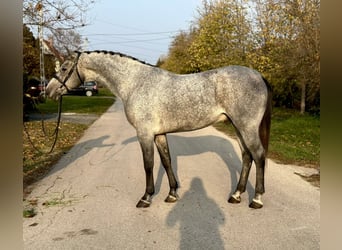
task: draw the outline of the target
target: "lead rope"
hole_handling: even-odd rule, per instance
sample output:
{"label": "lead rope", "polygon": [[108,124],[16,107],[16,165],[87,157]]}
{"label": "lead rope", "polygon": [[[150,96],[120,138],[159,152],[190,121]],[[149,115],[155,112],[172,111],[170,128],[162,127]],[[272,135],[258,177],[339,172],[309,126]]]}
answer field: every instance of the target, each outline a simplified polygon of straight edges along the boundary
{"label": "lead rope", "polygon": [[42,113],[40,112],[42,116],[42,130],[44,134],[45,137],[50,137],[54,136],[54,140],[52,145],[51,146],[49,151],[45,152],[41,150],[37,147],[34,144],[30,136],[27,128],[24,121],[24,123],[23,123],[25,134],[26,132],[27,137],[29,142],[36,151],[42,154],[50,154],[53,150],[56,144],[58,136],[60,122],[61,118],[62,104],[62,97],[61,95],[59,99],[58,112],[58,116],[56,126],[52,135],[47,135],[45,127],[45,125]]}

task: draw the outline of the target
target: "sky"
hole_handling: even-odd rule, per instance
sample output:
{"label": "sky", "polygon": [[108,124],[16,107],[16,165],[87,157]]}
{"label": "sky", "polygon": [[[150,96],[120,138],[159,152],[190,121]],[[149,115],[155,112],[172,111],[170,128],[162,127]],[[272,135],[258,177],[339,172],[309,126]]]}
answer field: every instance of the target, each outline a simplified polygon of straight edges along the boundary
{"label": "sky", "polygon": [[202,0],[127,0],[123,1],[103,0],[97,0],[93,6],[88,10],[86,14],[89,25],[81,29],[80,32],[84,41],[83,46],[83,50],[106,50],[120,52],[137,58],[151,64],[155,64],[160,57],[167,55],[169,46],[173,39],[181,30],[187,31],[197,15],[197,10],[202,4]]}

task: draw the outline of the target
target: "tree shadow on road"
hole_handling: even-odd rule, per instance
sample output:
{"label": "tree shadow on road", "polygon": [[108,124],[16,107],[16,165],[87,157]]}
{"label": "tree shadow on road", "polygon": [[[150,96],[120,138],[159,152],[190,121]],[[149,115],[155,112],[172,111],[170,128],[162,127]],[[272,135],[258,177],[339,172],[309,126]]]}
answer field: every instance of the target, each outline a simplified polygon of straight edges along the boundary
{"label": "tree shadow on road", "polygon": [[207,195],[201,179],[196,177],[192,180],[190,188],[184,195],[180,201],[175,205],[166,218],[166,226],[173,227],[179,222],[180,238],[181,236],[179,249],[183,250],[194,249],[215,249],[219,250],[224,249],[224,244],[219,231],[219,226],[225,224],[225,218],[223,213],[217,204],[209,197]]}

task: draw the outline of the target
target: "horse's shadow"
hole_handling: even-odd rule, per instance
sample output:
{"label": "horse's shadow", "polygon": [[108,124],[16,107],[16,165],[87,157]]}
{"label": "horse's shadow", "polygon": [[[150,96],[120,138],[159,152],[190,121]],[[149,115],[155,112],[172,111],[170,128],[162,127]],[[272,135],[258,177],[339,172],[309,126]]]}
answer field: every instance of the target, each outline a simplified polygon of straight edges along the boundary
{"label": "horse's shadow", "polygon": [[[178,168],[182,163],[177,160],[178,157],[183,156],[187,156],[196,155],[207,152],[213,152],[217,154],[224,162],[230,172],[231,180],[230,182],[231,184],[230,192],[228,196],[229,197],[233,194],[236,188],[240,174],[241,170],[241,161],[236,152],[232,144],[227,140],[221,137],[211,135],[205,136],[197,136],[191,137],[172,134],[167,135],[169,146],[172,163],[172,167],[177,180],[181,187],[181,181],[178,177]],[[158,194],[161,188],[163,178],[165,171],[162,165],[160,165],[155,184],[155,194]],[[248,194],[250,202],[252,201],[254,193],[254,189],[250,182],[248,181],[246,190]],[[128,144],[137,141],[137,137],[132,137],[121,143]],[[186,151],[183,151],[183,147],[187,149]]]}
{"label": "horse's shadow", "polygon": [[108,139],[110,137],[109,135],[105,135],[97,138],[96,139],[92,139],[78,143],[68,151],[68,155],[59,161],[56,165],[47,175],[47,176],[51,175],[67,166],[86,155],[89,151],[95,148],[99,148],[106,147],[112,148],[116,144],[114,143],[107,144],[103,142]]}

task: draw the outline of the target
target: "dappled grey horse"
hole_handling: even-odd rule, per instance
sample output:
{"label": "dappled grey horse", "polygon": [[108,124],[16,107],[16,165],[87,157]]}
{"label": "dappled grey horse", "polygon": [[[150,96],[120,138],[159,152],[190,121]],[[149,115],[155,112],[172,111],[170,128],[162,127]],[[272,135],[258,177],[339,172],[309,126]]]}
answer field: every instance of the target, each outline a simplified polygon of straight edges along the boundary
{"label": "dappled grey horse", "polygon": [[270,131],[271,107],[271,93],[267,81],[256,71],[246,67],[238,66],[229,66],[194,74],[182,75],[175,74],[142,62],[132,57],[116,52],[98,51],[76,52],[74,58],[64,62],[59,71],[50,81],[46,90],[48,96],[56,100],[62,95],[86,81],[94,80],[105,85],[122,100],[127,119],[132,126],[136,129],[138,140],[141,146],[146,176],[146,188],[145,193],[138,203],[137,207],[149,207],[155,190],[153,174],[154,156],[154,142],[156,145],[168,177],[170,190],[165,202],[175,202],[178,198],[177,192],[178,184],[172,169],[166,133],[196,130],[210,125],[218,121],[230,120],[236,130],[242,153],[242,168],[240,178],[235,191],[228,201],[232,203],[239,203],[241,199],[241,194],[245,191],[249,173],[253,160],[256,167],[256,176],[255,195],[250,205],[253,209],[263,207],[261,197],[264,192],[264,171]]}

